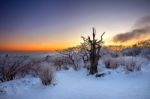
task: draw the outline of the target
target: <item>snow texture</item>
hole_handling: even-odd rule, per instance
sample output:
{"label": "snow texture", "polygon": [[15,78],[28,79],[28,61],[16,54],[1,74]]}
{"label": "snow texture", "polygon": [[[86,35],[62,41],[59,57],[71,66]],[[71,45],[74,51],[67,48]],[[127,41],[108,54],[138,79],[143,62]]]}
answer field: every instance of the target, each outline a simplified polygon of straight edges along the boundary
{"label": "snow texture", "polygon": [[107,72],[111,72],[111,73],[101,78],[96,78],[93,76],[87,76],[87,71],[84,69],[78,70],[80,71],[75,71],[71,69],[67,71],[63,70],[64,71],[59,71],[55,73],[55,80],[53,85],[47,86],[43,86],[39,78],[35,78],[28,76],[24,78],[7,82],[0,84],[0,99],[150,99],[150,76],[149,78],[150,72],[150,64],[141,69],[143,70],[139,72],[130,73],[126,74],[123,71],[122,73],[120,68],[113,70],[106,69],[102,71]]}

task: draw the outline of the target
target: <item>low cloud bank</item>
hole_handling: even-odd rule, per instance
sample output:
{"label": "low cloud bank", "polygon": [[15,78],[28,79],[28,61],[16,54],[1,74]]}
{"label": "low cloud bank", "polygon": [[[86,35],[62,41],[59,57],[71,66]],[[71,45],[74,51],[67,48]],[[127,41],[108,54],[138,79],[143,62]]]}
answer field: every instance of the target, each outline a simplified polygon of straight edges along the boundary
{"label": "low cloud bank", "polygon": [[146,17],[141,18],[135,25],[134,27],[136,28],[128,32],[122,33],[120,33],[114,36],[112,40],[114,42],[124,42],[129,41],[135,39],[139,39],[140,41],[140,39],[144,40],[144,36],[145,37],[150,39],[150,16],[146,16]]}

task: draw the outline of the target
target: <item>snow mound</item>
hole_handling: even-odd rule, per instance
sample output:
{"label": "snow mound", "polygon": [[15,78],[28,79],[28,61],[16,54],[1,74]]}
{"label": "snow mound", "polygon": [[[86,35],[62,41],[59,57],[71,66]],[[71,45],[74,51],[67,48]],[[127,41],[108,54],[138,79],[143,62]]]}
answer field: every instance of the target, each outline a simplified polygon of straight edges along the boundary
{"label": "snow mound", "polygon": [[[26,77],[24,78],[11,81],[10,81],[3,83],[0,84],[0,99],[21,99],[21,97],[20,98],[18,97],[15,96],[25,96],[23,95],[26,94],[30,91],[32,92],[32,89],[40,88],[41,90],[42,84],[39,78],[31,77],[27,76],[29,77]],[[27,98],[28,97],[24,98],[27,99]]]}

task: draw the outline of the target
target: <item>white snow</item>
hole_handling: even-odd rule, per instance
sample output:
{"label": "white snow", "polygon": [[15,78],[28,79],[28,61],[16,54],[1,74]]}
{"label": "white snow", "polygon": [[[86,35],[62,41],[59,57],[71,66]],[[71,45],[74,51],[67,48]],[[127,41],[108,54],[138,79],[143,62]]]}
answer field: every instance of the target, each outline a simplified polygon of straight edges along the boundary
{"label": "white snow", "polygon": [[39,78],[28,77],[3,83],[0,84],[0,89],[2,89],[6,92],[1,92],[0,95],[0,99],[150,99],[150,76],[149,78],[150,72],[150,64],[142,68],[142,71],[138,72],[130,73],[127,74],[123,72],[117,72],[121,70],[120,69],[116,70],[105,70],[105,72],[110,71],[111,71],[111,74],[105,76],[100,78],[96,78],[93,76],[87,76],[87,71],[84,69],[78,70],[80,71],[75,71],[71,69],[67,71],[63,70],[55,73],[55,79],[54,81],[55,85],[45,86],[42,85]]}

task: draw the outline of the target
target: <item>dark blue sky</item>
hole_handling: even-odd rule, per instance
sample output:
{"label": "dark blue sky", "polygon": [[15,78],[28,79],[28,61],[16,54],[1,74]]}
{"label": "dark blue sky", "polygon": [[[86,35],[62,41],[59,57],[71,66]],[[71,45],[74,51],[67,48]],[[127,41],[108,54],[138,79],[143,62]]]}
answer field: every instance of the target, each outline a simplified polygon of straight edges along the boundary
{"label": "dark blue sky", "polygon": [[[67,45],[63,46],[69,46],[77,44],[80,42],[80,37],[83,33],[87,33],[91,32],[91,27],[96,27],[98,32],[100,33],[104,31],[107,32],[106,38],[110,38],[111,36],[121,32],[125,32],[132,28],[132,26],[139,18],[150,15],[150,0],[0,0],[0,38],[1,43],[0,48],[7,49],[11,48],[10,45],[11,44],[17,47],[28,47],[27,45],[31,44],[31,46],[35,46],[40,45],[45,48],[50,48],[59,47],[62,43]],[[54,43],[58,45],[59,46],[55,46]]]}

